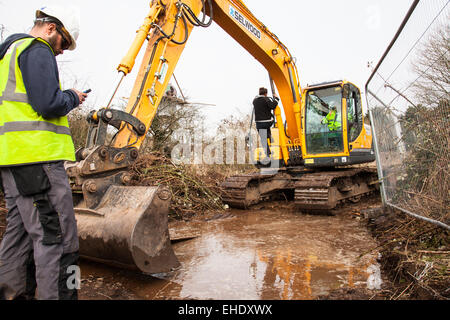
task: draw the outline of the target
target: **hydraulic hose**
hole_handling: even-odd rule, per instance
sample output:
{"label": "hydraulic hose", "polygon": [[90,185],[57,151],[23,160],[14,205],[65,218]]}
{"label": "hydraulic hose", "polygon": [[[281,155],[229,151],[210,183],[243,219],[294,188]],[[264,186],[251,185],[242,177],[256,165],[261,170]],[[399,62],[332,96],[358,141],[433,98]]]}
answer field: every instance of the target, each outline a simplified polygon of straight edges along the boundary
{"label": "hydraulic hose", "polygon": [[190,23],[195,26],[205,27],[209,27],[211,24],[213,20],[213,9],[211,0],[208,0],[209,10],[210,14],[210,18],[208,22],[206,23],[205,24],[206,10],[205,2],[206,1],[202,0],[203,7],[202,11],[203,15],[202,21],[199,20],[193,12],[191,8],[187,5],[184,3],[182,4],[183,8],[183,12],[186,16]]}
{"label": "hydraulic hose", "polygon": [[[151,65],[154,59],[155,54],[157,46],[161,40],[165,38],[170,39],[174,43],[179,45],[183,45],[187,41],[188,37],[188,31],[186,18],[191,21],[188,15],[183,11],[181,15],[185,29],[185,37],[183,41],[179,42],[170,38],[175,34],[179,16],[180,18],[180,12],[184,7],[189,13],[197,21],[198,21],[200,26],[206,27],[210,25],[213,19],[213,11],[212,4],[211,0],[208,0],[210,11],[210,21],[206,24],[203,22],[198,20],[194,13],[192,11],[190,7],[183,3],[180,7],[177,13],[176,19],[174,23],[174,27],[171,34],[167,35],[162,29],[161,27],[157,26],[158,30],[164,35],[157,39],[153,47],[152,53],[148,65]],[[142,95],[148,76],[150,68],[148,68],[143,80],[140,88],[138,98]],[[133,107],[130,112],[132,114],[137,106],[139,98],[137,99]],[[205,6],[203,6],[204,14],[205,19]],[[204,3],[204,0],[201,1]]]}
{"label": "hydraulic hose", "polygon": [[[174,43],[180,45],[184,44],[187,41],[188,37],[187,21],[183,14],[181,15],[185,29],[185,37],[181,43],[170,38],[175,34],[177,25],[180,16],[181,6],[177,13],[172,32],[169,36],[164,32],[160,26],[156,25],[158,29],[162,34],[162,36],[158,38],[155,42],[153,46],[152,53],[148,65],[152,64],[154,59],[157,47],[160,41],[164,39],[170,39]],[[130,111],[130,115],[134,112],[137,106],[140,97],[145,87],[145,86],[150,70],[148,67],[146,72],[139,91],[138,97],[135,102],[135,103]]]}
{"label": "hydraulic hose", "polygon": [[[186,43],[189,35],[188,32],[187,20],[194,26],[206,27],[210,26],[213,20],[213,9],[211,0],[207,0],[209,7],[210,17],[209,21],[205,23],[206,12],[205,1],[206,0],[202,0],[203,6],[202,13],[203,11],[203,17],[202,22],[198,19],[190,7],[183,2],[179,7],[176,16],[173,29],[170,35],[166,34],[160,26],[155,24],[154,25],[162,35],[154,43],[151,56],[149,60],[148,66],[153,63],[156,52],[157,47],[160,41],[164,39],[169,39],[173,43],[178,45],[182,45]],[[137,106],[147,81],[150,70],[148,67],[147,70],[142,81],[140,89],[136,100],[134,104],[129,113],[133,114]],[[181,16],[185,33],[184,38],[181,42],[176,40],[172,39],[177,29],[178,21]],[[112,142],[118,134],[125,126],[121,126],[123,127],[116,133],[111,141]]]}
{"label": "hydraulic hose", "polygon": [[[183,45],[187,41],[188,37],[188,33],[187,24],[186,18],[184,14],[180,14],[181,10],[181,6],[178,10],[175,20],[173,29],[171,34],[169,35],[166,34],[159,25],[155,25],[156,27],[163,36],[163,38],[171,39],[169,40],[174,43],[179,45]],[[185,36],[183,41],[179,42],[175,40],[172,39],[176,31],[177,26],[180,15],[182,18],[185,31]]]}

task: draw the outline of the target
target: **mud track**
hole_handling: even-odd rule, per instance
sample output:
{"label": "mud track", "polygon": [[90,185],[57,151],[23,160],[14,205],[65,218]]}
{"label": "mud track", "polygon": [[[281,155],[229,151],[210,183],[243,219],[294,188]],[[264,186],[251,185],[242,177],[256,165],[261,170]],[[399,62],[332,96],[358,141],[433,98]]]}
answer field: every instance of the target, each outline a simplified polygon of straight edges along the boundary
{"label": "mud track", "polygon": [[188,221],[171,221],[170,226],[171,238],[188,240],[173,240],[173,246],[182,266],[170,274],[146,275],[127,270],[121,270],[85,260],[81,261],[82,279],[80,299],[150,299],[154,300],[177,299],[273,299],[277,300],[334,299],[359,299],[384,298],[383,293],[389,282],[381,273],[378,258],[377,244],[366,227],[361,210],[379,206],[379,198],[375,196],[361,203],[349,205],[334,211],[332,215],[312,215],[299,212],[289,203],[265,203],[247,210],[228,210],[224,213],[211,212]]}

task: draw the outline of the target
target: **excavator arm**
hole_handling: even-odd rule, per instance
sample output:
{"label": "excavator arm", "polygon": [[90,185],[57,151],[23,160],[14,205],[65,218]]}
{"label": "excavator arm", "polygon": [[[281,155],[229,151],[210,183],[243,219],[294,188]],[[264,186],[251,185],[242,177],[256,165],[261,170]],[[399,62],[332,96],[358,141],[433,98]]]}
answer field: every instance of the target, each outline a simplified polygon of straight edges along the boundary
{"label": "excavator arm", "polygon": [[[67,164],[66,168],[72,187],[80,241],[80,254],[89,258],[123,266],[131,266],[147,273],[167,272],[177,267],[179,263],[171,248],[167,222],[170,193],[164,186],[146,187],[128,187],[131,178],[127,170],[137,158],[139,149],[154,118],[166,88],[185,46],[194,27],[207,27],[214,21],[267,69],[280,94],[288,127],[289,139],[285,133],[280,108],[274,110],[280,134],[280,147],[284,159],[288,159],[287,143],[300,140],[301,108],[301,91],[294,60],[283,43],[260,22],[240,0],[152,0],[146,17],[126,55],[118,66],[118,79],[109,103],[98,111],[92,111],[87,118],[90,124],[85,147],[76,151],[77,163]],[[111,108],[113,98],[124,77],[132,71],[137,56],[146,41],[147,43],[143,59],[125,111]],[[108,141],[107,136],[109,125],[118,129],[112,140]]]}
{"label": "excavator arm", "polygon": [[[293,141],[300,138],[301,116],[301,89],[299,85],[298,75],[294,60],[285,45],[259,21],[241,1],[235,0],[205,0],[163,1],[151,2],[151,8],[129,51],[118,68],[120,74],[125,75],[131,71],[138,53],[146,37],[149,39],[143,60],[126,111],[144,123],[148,130],[154,117],[161,99],[192,30],[196,26],[207,27],[213,20],[268,70],[278,89],[284,107],[284,111],[289,130],[289,136]],[[128,125],[121,129],[114,142],[113,146],[119,148],[131,146],[139,148],[146,135],[136,135],[136,130]],[[203,17],[209,16],[209,22],[194,21],[203,10]],[[281,120],[281,112],[279,108],[275,113]],[[285,136],[282,146],[287,152]],[[277,122],[282,125],[282,121]]]}

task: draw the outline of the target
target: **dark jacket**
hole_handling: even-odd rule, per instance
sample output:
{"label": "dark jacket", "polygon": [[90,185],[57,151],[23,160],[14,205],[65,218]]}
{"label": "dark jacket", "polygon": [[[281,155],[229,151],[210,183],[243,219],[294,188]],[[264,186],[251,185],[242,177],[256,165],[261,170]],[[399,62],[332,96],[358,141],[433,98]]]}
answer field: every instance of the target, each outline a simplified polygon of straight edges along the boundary
{"label": "dark jacket", "polygon": [[[19,55],[18,59],[19,67],[22,73],[24,83],[31,106],[37,113],[48,119],[67,115],[72,109],[77,107],[80,102],[77,94],[71,90],[60,91],[59,80],[59,73],[55,56],[49,47],[40,41],[36,41]],[[32,37],[27,34],[13,34],[0,44],[0,59],[4,59],[3,58],[11,44],[19,39]]]}
{"label": "dark jacket", "polygon": [[276,97],[274,98],[263,96],[257,96],[253,101],[255,116],[255,120],[256,122],[261,121],[271,120],[272,116],[272,111],[276,108],[278,104],[279,98]]}

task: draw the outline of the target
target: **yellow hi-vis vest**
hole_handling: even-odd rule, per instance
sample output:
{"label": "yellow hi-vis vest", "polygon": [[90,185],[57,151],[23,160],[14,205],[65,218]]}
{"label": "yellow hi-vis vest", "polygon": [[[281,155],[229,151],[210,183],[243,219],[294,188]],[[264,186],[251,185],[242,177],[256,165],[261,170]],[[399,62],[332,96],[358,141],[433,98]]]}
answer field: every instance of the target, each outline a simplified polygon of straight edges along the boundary
{"label": "yellow hi-vis vest", "polygon": [[41,41],[50,47],[44,40],[33,38],[25,38],[16,41],[10,45],[6,54],[0,61],[0,166],[10,166],[62,160],[75,161],[74,147],[67,118],[66,116],[50,119],[45,119],[35,111],[29,103],[21,71],[18,64],[18,56],[35,41]]}
{"label": "yellow hi-vis vest", "polygon": [[326,124],[328,125],[329,131],[339,131],[341,128],[341,124],[339,120],[337,118],[338,116],[336,111],[333,111],[328,114],[327,115],[325,119],[324,119]]}

